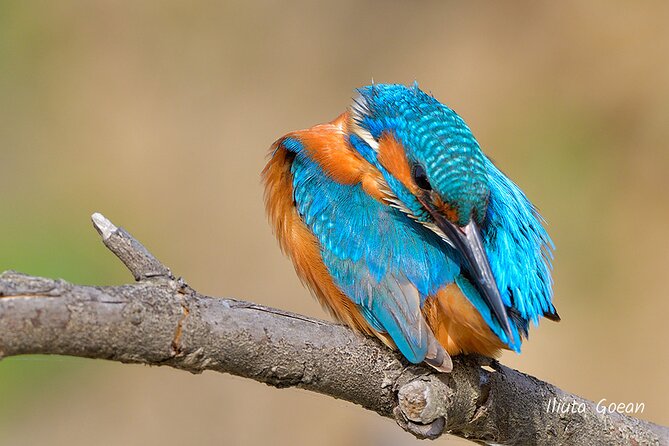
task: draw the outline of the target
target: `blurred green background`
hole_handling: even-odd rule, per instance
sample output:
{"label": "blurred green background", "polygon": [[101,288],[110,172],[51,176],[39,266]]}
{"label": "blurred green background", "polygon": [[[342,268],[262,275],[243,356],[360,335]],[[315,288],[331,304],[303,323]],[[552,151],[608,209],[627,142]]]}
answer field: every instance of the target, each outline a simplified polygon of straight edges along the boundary
{"label": "blurred green background", "polygon": [[[593,400],[646,403],[642,418],[669,425],[669,350],[667,340],[669,241],[669,149],[669,3],[661,1],[467,2],[293,2],[65,1],[0,1],[0,268],[91,284],[119,284],[133,279],[101,244],[88,218],[96,210],[128,229],[176,272],[203,293],[241,298],[319,317],[326,316],[298,281],[289,262],[282,257],[265,220],[259,176],[269,145],[284,133],[331,119],[348,107],[354,88],[374,81],[410,83],[415,80],[467,120],[485,151],[523,188],[545,216],[556,245],[555,303],[564,321],[534,329],[522,355],[505,354],[501,361]],[[299,390],[277,390],[243,379],[211,373],[195,376],[173,370],[67,358],[21,357],[0,361],[0,445],[274,444],[393,445],[418,443],[390,422],[350,404]]]}

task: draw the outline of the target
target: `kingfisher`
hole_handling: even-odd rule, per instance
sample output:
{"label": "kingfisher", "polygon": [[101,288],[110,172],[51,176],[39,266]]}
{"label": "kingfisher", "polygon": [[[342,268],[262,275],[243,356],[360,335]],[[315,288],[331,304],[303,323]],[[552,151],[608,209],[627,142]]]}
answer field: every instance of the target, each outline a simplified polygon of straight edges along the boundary
{"label": "kingfisher", "polygon": [[452,371],[452,355],[475,353],[495,357],[505,348],[519,353],[523,338],[527,338],[530,320],[536,326],[542,316],[558,322],[560,318],[552,302],[552,262],[554,246],[544,227],[544,221],[523,192],[485,156],[467,124],[457,113],[417,87],[394,84],[375,84],[359,88],[350,108],[333,121],[286,134],[271,145],[269,160],[262,174],[268,218],[282,249],[290,258],[300,279],[335,319],[364,334],[376,336],[388,346],[399,351],[410,363],[425,363],[442,372]]}

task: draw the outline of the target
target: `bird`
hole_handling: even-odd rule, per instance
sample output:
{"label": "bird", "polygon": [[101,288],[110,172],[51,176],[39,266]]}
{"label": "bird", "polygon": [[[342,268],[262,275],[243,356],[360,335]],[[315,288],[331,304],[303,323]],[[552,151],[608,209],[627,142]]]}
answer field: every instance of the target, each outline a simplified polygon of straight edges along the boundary
{"label": "bird", "polygon": [[530,322],[537,326],[541,317],[556,321],[561,320],[552,302],[552,265],[554,246],[543,219],[524,193],[483,153],[470,128],[457,113],[414,84],[409,86],[401,84],[373,84],[357,89],[357,95],[345,112],[330,122],[288,133],[272,144],[262,176],[266,214],[282,250],[291,260],[300,279],[333,317],[359,333],[376,337],[414,364],[424,363],[443,373],[453,371],[452,357],[461,354],[478,354],[495,358],[505,349],[520,353],[521,342],[528,336]]}

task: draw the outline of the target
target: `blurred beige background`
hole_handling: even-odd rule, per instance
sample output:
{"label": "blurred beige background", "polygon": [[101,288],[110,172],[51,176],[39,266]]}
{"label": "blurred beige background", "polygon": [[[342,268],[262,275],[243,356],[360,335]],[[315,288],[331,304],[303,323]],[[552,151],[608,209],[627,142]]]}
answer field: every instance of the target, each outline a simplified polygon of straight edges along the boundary
{"label": "blurred beige background", "polygon": [[[521,355],[505,354],[501,361],[593,400],[646,403],[642,418],[669,425],[669,350],[667,340],[669,241],[669,149],[669,2],[452,2],[283,2],[73,1],[41,2],[0,0],[0,268],[94,284],[118,284],[132,278],[102,245],[88,219],[97,210],[128,229],[200,292],[246,299],[319,317],[326,317],[297,279],[289,262],[282,257],[265,220],[259,176],[269,144],[285,132],[329,120],[345,109],[356,87],[375,81],[409,83],[415,81],[465,117],[486,152],[522,187],[543,212],[556,245],[555,302],[564,321],[535,328]],[[324,444],[404,445],[418,442],[388,421],[350,404],[299,390],[278,390],[243,379],[210,373],[195,377],[175,370],[64,358],[28,357],[0,361],[0,445],[39,445]]]}

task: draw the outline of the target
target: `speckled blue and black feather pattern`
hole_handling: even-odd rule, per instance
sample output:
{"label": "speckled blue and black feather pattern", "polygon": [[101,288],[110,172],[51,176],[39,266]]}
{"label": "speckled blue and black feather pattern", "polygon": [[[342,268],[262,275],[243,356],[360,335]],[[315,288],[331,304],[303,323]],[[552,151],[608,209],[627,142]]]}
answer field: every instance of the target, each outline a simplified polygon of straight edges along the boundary
{"label": "speckled blue and black feather pattern", "polygon": [[391,132],[402,144],[410,161],[422,165],[432,186],[444,200],[456,209],[464,225],[472,215],[478,218],[483,217],[489,192],[485,157],[481,151],[477,142],[463,119],[450,109],[422,91],[416,86],[409,88],[402,85],[374,85],[359,89],[361,96],[358,100],[364,111],[358,114],[359,124],[368,130],[376,140],[385,132]]}
{"label": "speckled blue and black feather pattern", "polygon": [[[391,85],[375,85],[361,88],[352,110],[352,118],[360,131],[347,135],[351,147],[382,174],[390,192],[398,200],[393,207],[366,194],[360,184],[342,184],[337,182],[314,161],[298,139],[286,138],[282,145],[294,155],[291,167],[294,201],[298,214],[318,240],[323,261],[335,283],[356,305],[373,328],[389,335],[407,359],[416,363],[424,360],[432,334],[419,313],[427,298],[454,281],[498,338],[512,350],[519,351],[522,335],[527,335],[529,321],[537,322],[542,315],[557,315],[552,304],[551,261],[552,243],[542,224],[541,218],[521,190],[484,155],[468,126],[456,113],[415,86]],[[422,166],[433,189],[456,212],[458,223],[463,226],[473,218],[480,225],[484,247],[510,321],[513,336],[510,340],[469,278],[467,267],[459,253],[430,228],[430,218],[412,193],[379,162],[375,143],[385,134],[390,134],[401,144],[410,163]]]}

